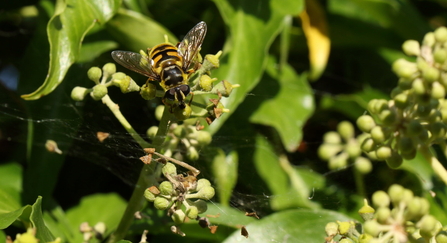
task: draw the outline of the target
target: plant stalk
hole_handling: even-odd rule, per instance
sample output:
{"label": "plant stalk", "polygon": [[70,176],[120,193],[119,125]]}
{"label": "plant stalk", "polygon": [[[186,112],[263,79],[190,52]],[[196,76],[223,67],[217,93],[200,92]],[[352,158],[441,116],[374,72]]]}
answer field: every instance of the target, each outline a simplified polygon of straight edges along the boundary
{"label": "plant stalk", "polygon": [[431,152],[428,146],[422,146],[419,151],[422,153],[422,154],[427,160],[430,164],[436,175],[447,185],[447,172],[443,165],[440,162]]}

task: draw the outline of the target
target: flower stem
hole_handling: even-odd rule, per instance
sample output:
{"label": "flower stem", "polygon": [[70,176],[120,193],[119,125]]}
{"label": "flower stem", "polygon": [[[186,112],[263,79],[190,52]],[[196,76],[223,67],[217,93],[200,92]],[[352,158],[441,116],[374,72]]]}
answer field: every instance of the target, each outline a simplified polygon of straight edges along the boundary
{"label": "flower stem", "polygon": [[[134,219],[134,215],[137,211],[141,210],[145,201],[144,196],[144,191],[152,185],[156,185],[159,174],[153,172],[161,170],[156,170],[157,163],[145,164],[141,171],[136,185],[127,205],[126,209],[116,230],[111,236],[108,241],[110,243],[114,243],[124,238]],[[138,143],[142,148],[150,148],[148,147],[160,148],[165,139],[169,126],[171,114],[169,113],[168,109],[165,109],[160,122],[158,131],[152,145],[147,142],[135,131],[122,114],[119,109],[118,105],[113,102],[107,94],[102,100],[110,109],[123,126]]]}
{"label": "flower stem", "polygon": [[419,151],[422,153],[422,154],[429,162],[436,175],[447,185],[447,172],[446,170],[436,157],[434,156],[433,155],[430,150],[429,147],[425,146],[422,146]]}

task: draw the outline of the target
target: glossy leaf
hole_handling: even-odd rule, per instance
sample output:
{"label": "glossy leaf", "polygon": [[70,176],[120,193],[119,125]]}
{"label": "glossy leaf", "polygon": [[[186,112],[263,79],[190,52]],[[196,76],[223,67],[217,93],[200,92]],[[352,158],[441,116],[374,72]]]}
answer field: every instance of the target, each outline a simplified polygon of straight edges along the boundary
{"label": "glossy leaf", "polygon": [[34,100],[50,93],[61,83],[70,67],[79,57],[81,44],[85,36],[92,27],[96,24],[104,24],[113,16],[118,9],[120,0],[79,0],[81,1],[69,0],[65,1],[59,0],[56,5],[55,13],[48,23],[47,28],[47,32],[50,45],[50,60],[48,74],[46,79],[42,85],[35,91],[29,94],[22,95],[22,98],[29,100]]}
{"label": "glossy leaf", "polygon": [[310,208],[317,207],[317,205],[307,199],[310,195],[310,189],[308,185],[306,185],[300,174],[292,172],[287,174],[290,170],[286,170],[283,164],[288,162],[281,161],[285,158],[281,158],[276,155],[271,145],[263,137],[259,136],[256,139],[256,150],[254,154],[254,162],[257,171],[269,188],[273,195],[271,198],[271,207],[275,210],[280,210],[295,207],[305,207]]}
{"label": "glossy leaf", "polygon": [[178,42],[177,38],[173,35],[165,28],[157,22],[150,18],[137,12],[132,11],[130,10],[120,9],[118,13],[107,23],[106,28],[115,38],[119,43],[125,47],[127,51],[132,51],[137,52],[140,50],[146,50],[146,48],[151,48],[156,45],[165,42],[165,34],[171,43],[176,43]]}
{"label": "glossy leaf", "polygon": [[5,209],[2,208],[1,212],[0,213],[0,229],[4,229],[8,227],[22,215],[25,210],[31,210],[31,206],[27,205],[14,211],[9,211]]}
{"label": "glossy leaf", "polygon": [[30,220],[32,223],[34,228],[36,228],[36,238],[37,238],[42,242],[48,242],[53,241],[56,239],[55,238],[49,230],[46,225],[43,219],[42,209],[42,197],[38,197],[36,201],[32,206],[32,211],[30,216]]}
{"label": "glossy leaf", "polygon": [[208,209],[206,213],[208,215],[216,215],[219,217],[208,217],[212,224],[221,225],[225,225],[231,227],[237,228],[241,225],[246,225],[254,222],[258,219],[251,217],[245,216],[245,212],[232,207],[227,206],[218,204],[208,204]]}
{"label": "glossy leaf", "polygon": [[[222,103],[232,112],[244,99],[247,93],[254,88],[261,78],[265,68],[267,59],[267,54],[269,47],[280,31],[288,15],[296,15],[303,9],[303,1],[289,0],[267,1],[260,1],[255,4],[250,0],[237,1],[215,0],[215,2],[229,31],[228,38],[224,51],[225,55],[222,59],[220,68],[213,72],[213,76],[226,80],[233,84],[240,84],[239,88],[235,89],[228,99],[222,99]],[[209,129],[213,133],[219,129],[230,114],[226,114],[215,120]]]}
{"label": "glossy leaf", "polygon": [[308,117],[312,114],[314,107],[313,93],[307,81],[306,75],[298,76],[290,65],[283,65],[281,72],[275,68],[276,65],[272,57],[268,63],[267,69],[268,79],[262,82],[266,87],[275,82],[279,83],[279,91],[275,96],[265,100],[250,118],[251,122],[257,123],[274,127],[278,132],[284,145],[289,152],[296,150],[302,138],[302,129]]}
{"label": "glossy leaf", "polygon": [[296,209],[292,210],[287,210],[273,214],[245,226],[248,232],[248,239],[241,235],[240,231],[236,231],[223,242],[285,242],[283,241],[302,243],[319,243],[323,241],[326,236],[325,231],[325,225],[330,222],[338,221],[346,221],[350,219],[344,215],[332,211],[324,210],[311,210]]}
{"label": "glossy leaf", "polygon": [[219,196],[219,201],[222,205],[229,206],[230,199],[235,185],[236,185],[238,172],[238,156],[236,150],[227,155],[225,153],[222,149],[217,149],[217,154],[214,158],[212,163],[213,173],[217,187],[217,193]]}
{"label": "glossy leaf", "polygon": [[109,52],[112,50],[116,49],[118,45],[117,42],[104,40],[105,41],[97,41],[88,43],[84,43],[81,48],[80,55],[78,61],[79,63],[88,62],[92,61],[100,55],[105,52]]}
{"label": "glossy leaf", "polygon": [[330,39],[328,35],[328,26],[324,11],[324,10],[318,1],[306,0],[306,7],[305,11],[302,11],[300,15],[303,31],[306,37],[309,50],[309,59],[311,67],[309,75],[309,80],[315,80],[319,78],[325,69],[329,57],[330,49]]}
{"label": "glossy leaf", "polygon": [[22,190],[22,168],[16,163],[5,164],[0,166],[0,213],[4,213],[12,211],[18,209],[21,205],[21,199],[20,194]]}
{"label": "glossy leaf", "polygon": [[[81,223],[86,222],[92,227],[99,222],[103,222],[107,227],[105,235],[106,236],[115,230],[124,211],[126,206],[126,202],[122,198],[116,194],[95,194],[83,198],[78,206],[72,208],[66,212],[66,217],[72,228],[78,228]],[[75,242],[82,242],[82,235],[75,235]]]}

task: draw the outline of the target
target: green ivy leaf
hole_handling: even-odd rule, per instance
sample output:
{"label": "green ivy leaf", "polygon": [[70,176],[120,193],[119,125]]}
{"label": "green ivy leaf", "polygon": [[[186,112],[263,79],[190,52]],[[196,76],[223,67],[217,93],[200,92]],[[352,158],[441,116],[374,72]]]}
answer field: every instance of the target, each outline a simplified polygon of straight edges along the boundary
{"label": "green ivy leaf", "polygon": [[36,201],[32,206],[32,211],[30,216],[30,220],[32,223],[34,228],[36,228],[36,238],[40,240],[40,242],[48,242],[53,241],[56,239],[55,238],[47,227],[44,221],[41,209],[42,197],[39,196]]}
{"label": "green ivy leaf", "polygon": [[236,151],[232,151],[230,154],[226,155],[224,151],[221,148],[217,149],[217,155],[213,159],[212,165],[213,173],[217,187],[217,192],[219,196],[219,201],[222,205],[229,206],[229,202],[235,185],[236,185],[238,172],[238,156]]}
{"label": "green ivy leaf", "polygon": [[308,83],[306,75],[299,76],[290,65],[284,64],[281,71],[275,68],[277,63],[270,57],[267,67],[267,71],[268,77],[262,81],[261,85],[265,85],[267,91],[271,85],[277,82],[279,86],[279,90],[277,94],[269,99],[265,100],[250,118],[250,122],[271,126],[277,130],[286,149],[291,152],[296,150],[302,138],[302,128],[308,118],[314,110],[314,106],[313,93]]}
{"label": "green ivy leaf", "polygon": [[116,40],[124,46],[130,51],[138,52],[140,50],[145,50],[161,43],[165,43],[165,34],[171,43],[177,43],[178,41],[176,37],[170,33],[171,32],[157,22],[150,18],[137,12],[124,9],[120,9],[116,15],[107,23],[106,28]]}
{"label": "green ivy leaf", "polygon": [[325,210],[315,210],[293,209],[275,213],[245,226],[248,233],[248,239],[241,235],[240,231],[235,232],[223,242],[281,242],[285,241],[290,242],[295,242],[318,243],[323,241],[326,236],[325,231],[325,224],[338,220],[343,221],[352,220],[344,215],[336,212]]}
{"label": "green ivy leaf", "polygon": [[48,23],[47,28],[47,32],[50,45],[50,58],[48,74],[44,83],[35,91],[29,94],[20,96],[27,100],[34,100],[50,93],[61,83],[70,67],[79,57],[81,44],[85,36],[97,23],[102,24],[106,23],[116,12],[120,5],[120,0],[59,0],[56,4],[55,13]]}
{"label": "green ivy leaf", "polygon": [[[121,217],[126,207],[126,202],[117,194],[112,193],[110,194],[96,194],[84,197],[78,206],[72,208],[66,212],[66,217],[69,222],[73,228],[79,228],[80,224],[84,222],[88,222],[92,227],[99,222],[103,222],[107,227],[105,237],[114,231],[118,225]],[[82,242],[82,234],[80,234],[75,236],[75,242]]]}
{"label": "green ivy leaf", "polygon": [[[250,0],[237,1],[214,0],[221,14],[223,19],[229,30],[228,34],[230,37],[225,45],[224,53],[228,53],[222,59],[220,68],[213,72],[213,76],[226,80],[233,84],[240,84],[239,88],[235,89],[228,99],[222,99],[222,103],[232,112],[244,99],[247,93],[254,88],[261,78],[265,68],[268,55],[267,54],[269,47],[282,28],[287,16],[292,15],[297,15],[303,8],[303,1],[289,0],[267,1],[261,1],[254,4]],[[225,114],[214,121],[212,126],[209,128],[212,133],[216,132],[229,116],[229,114]]]}
{"label": "green ivy leaf", "polygon": [[103,53],[109,51],[116,49],[118,45],[115,41],[101,40],[103,41],[97,41],[88,43],[84,43],[81,48],[80,55],[78,61],[80,63],[93,61],[93,59],[94,59]]}

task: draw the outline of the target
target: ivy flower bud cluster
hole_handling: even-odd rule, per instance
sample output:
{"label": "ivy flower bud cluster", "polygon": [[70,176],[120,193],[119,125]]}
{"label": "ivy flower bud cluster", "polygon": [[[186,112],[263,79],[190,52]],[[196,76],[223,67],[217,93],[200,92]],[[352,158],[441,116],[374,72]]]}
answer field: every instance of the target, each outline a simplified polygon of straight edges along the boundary
{"label": "ivy flower bud cluster", "polygon": [[362,152],[360,146],[364,139],[364,135],[355,136],[354,126],[349,121],[343,121],[338,124],[337,131],[331,131],[326,133],[323,139],[323,143],[318,150],[318,154],[321,159],[328,161],[328,165],[331,170],[337,170],[346,167],[349,163],[353,163],[356,170],[362,174],[368,174],[372,169],[371,159],[361,156]]}
{"label": "ivy flower bud cluster", "polygon": [[[196,120],[191,119],[185,121],[181,124],[176,123],[172,123],[169,128],[165,141],[162,146],[161,150],[164,151],[164,155],[168,157],[172,157],[182,161],[184,156],[189,160],[196,161],[199,157],[199,151],[204,147],[210,144],[212,140],[212,136],[208,131],[198,130],[196,125],[190,124]],[[158,126],[151,126],[147,131],[147,135],[150,139],[154,139],[158,131]],[[163,113],[164,106],[160,106],[156,108],[156,113]]]}
{"label": "ivy flower bud cluster", "polygon": [[443,142],[447,137],[447,103],[445,96],[447,85],[447,28],[441,27],[436,30],[427,34],[421,44],[414,40],[408,40],[403,45],[404,52],[409,56],[414,57],[414,61],[409,61],[405,59],[399,59],[393,63],[393,70],[399,78],[398,86],[391,93],[391,100],[379,99],[374,99],[369,102],[368,107],[369,115],[364,115],[358,118],[357,124],[360,129],[369,135],[362,144],[362,151],[374,153],[379,160],[385,160],[390,168],[396,168],[400,166],[404,159],[408,160],[413,159],[420,148],[427,148],[431,145]]}
{"label": "ivy flower bud cluster", "polygon": [[116,72],[116,68],[115,64],[111,63],[106,63],[101,70],[99,67],[93,67],[88,70],[87,74],[88,78],[96,84],[91,88],[87,88],[78,86],[74,88],[71,93],[71,98],[76,101],[82,101],[89,94],[95,100],[101,100],[104,96],[108,94],[108,88],[113,85],[119,87],[122,92],[126,93],[140,90],[140,88],[130,77],[125,74],[121,72]]}
{"label": "ivy flower bud cluster", "polygon": [[214,195],[215,191],[208,179],[198,179],[190,173],[186,176],[177,173],[177,170],[175,165],[171,163],[166,163],[161,170],[167,180],[163,181],[158,187],[154,186],[147,189],[144,194],[145,198],[150,202],[153,202],[155,207],[160,210],[167,210],[168,215],[170,216],[176,225],[182,224],[187,218],[197,220],[201,217],[197,216],[207,211],[207,206],[206,201],[211,199]]}
{"label": "ivy flower bud cluster", "polygon": [[365,198],[364,206],[358,211],[365,222],[362,224],[351,221],[345,222],[331,222],[326,225],[326,242],[335,242],[336,237],[340,237],[350,240],[348,242],[389,243],[387,242],[432,242],[437,243],[446,242],[447,236],[446,227],[443,227],[439,221],[433,216],[429,214],[429,203],[427,199],[415,196],[411,190],[403,188],[401,185],[394,184],[386,191],[376,191],[372,197],[372,203],[374,207],[369,206]]}

